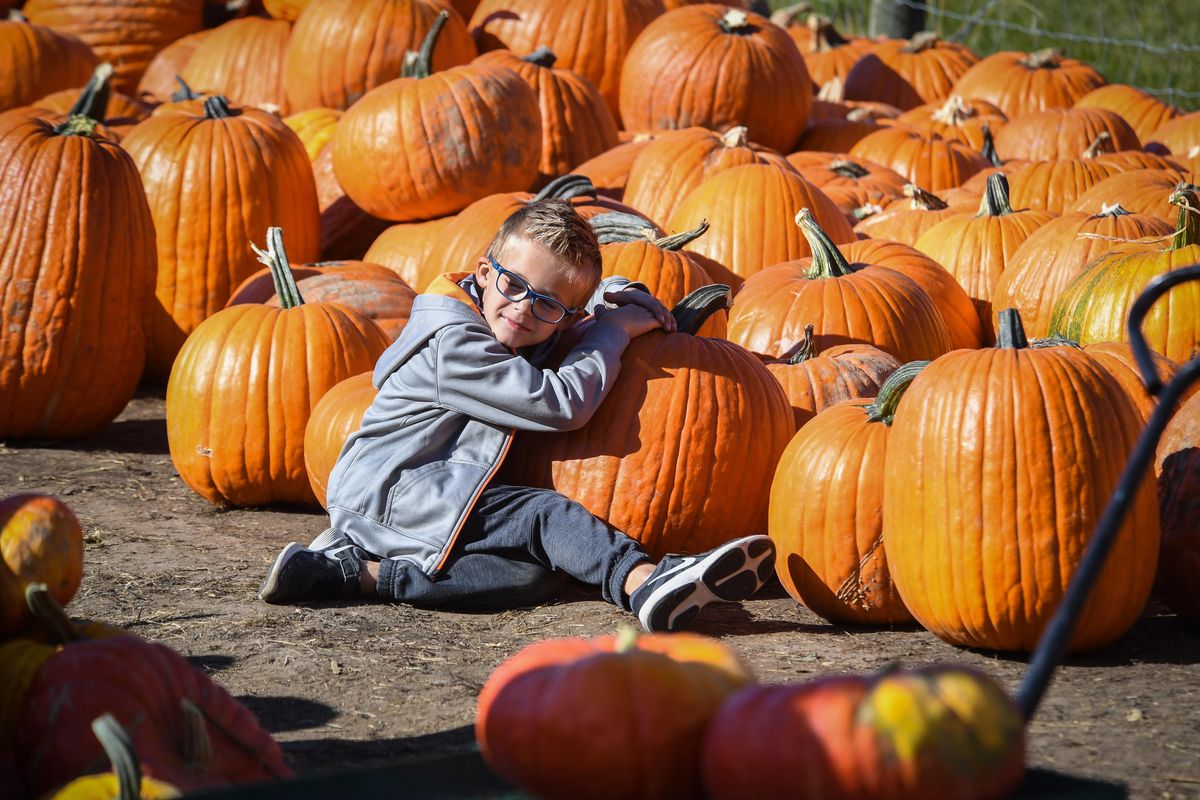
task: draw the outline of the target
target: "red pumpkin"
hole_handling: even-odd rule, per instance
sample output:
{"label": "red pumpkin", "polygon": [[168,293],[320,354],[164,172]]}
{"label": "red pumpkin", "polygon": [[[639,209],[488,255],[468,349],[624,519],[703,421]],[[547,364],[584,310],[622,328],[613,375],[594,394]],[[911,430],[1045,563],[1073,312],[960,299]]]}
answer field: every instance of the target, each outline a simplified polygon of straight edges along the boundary
{"label": "red pumpkin", "polygon": [[670,799],[686,800],[700,795],[700,748],[706,727],[725,699],[754,679],[749,670],[733,652],[714,639],[690,633],[636,635],[631,630],[616,637],[550,640],[531,644],[498,666],[480,691],[475,728],[482,757],[495,772],[518,787],[539,797],[584,800],[591,798]]}
{"label": "red pumpkin", "polygon": [[781,152],[790,152],[804,128],[812,98],[808,71],[793,42],[780,28],[757,14],[714,4],[676,8],[650,23],[630,48],[622,67],[620,91],[620,112],[624,127],[630,130],[676,129],[697,126],[722,131],[739,124],[748,127],[757,143]]}
{"label": "red pumpkin", "polygon": [[871,344],[903,361],[934,358],[952,349],[946,324],[929,295],[915,281],[893,270],[867,263],[851,263],[816,223],[807,209],[801,209],[795,220],[813,251],[812,263],[802,260],[780,263],[748,278],[730,310],[729,340],[756,352],[778,356],[799,341],[806,325],[815,325],[817,350],[845,343]]}
{"label": "red pumpkin", "polygon": [[833,676],[810,682],[747,688],[731,698],[714,718],[705,739],[702,758],[705,796],[717,800],[782,800],[799,797],[819,797],[828,800],[883,800],[920,797],[924,800],[999,800],[1010,795],[1023,779],[1025,751],[1024,728],[1019,711],[998,683],[981,673],[958,665],[934,665],[911,671],[893,669],[868,676]]}

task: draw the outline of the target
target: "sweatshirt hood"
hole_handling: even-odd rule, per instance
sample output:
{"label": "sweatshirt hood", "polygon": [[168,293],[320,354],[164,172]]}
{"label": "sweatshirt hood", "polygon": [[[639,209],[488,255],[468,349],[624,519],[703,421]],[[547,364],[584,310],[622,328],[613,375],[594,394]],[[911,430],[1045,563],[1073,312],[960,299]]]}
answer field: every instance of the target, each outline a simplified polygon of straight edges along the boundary
{"label": "sweatshirt hood", "polygon": [[398,339],[387,348],[376,363],[373,376],[373,384],[378,388],[385,382],[390,374],[422,347],[443,328],[450,325],[483,321],[483,317],[471,294],[458,283],[474,276],[472,272],[457,272],[438,275],[425,291],[414,299],[409,320],[405,325]]}

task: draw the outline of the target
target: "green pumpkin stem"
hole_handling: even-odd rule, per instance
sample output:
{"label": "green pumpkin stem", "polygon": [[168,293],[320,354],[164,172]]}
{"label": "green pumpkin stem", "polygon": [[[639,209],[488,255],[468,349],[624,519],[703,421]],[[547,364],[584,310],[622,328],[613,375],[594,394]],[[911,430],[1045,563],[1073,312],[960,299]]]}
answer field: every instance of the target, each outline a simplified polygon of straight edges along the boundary
{"label": "green pumpkin stem", "polygon": [[985,192],[981,202],[977,216],[981,217],[986,216],[997,217],[1012,214],[1013,210],[1010,203],[1010,193],[1008,181],[1004,174],[997,172],[987,177]]}
{"label": "green pumpkin stem", "polygon": [[434,21],[419,50],[415,52],[410,51],[406,54],[400,77],[415,78],[420,79],[429,77],[433,73],[432,62],[433,53],[437,40],[449,17],[449,11],[441,10]]}
{"label": "green pumpkin stem", "polygon": [[998,321],[996,341],[996,348],[1013,349],[1027,349],[1029,345],[1018,309],[1008,308],[1000,311],[998,315]]}
{"label": "green pumpkin stem", "polygon": [[80,96],[68,111],[68,115],[80,115],[88,117],[101,124],[107,116],[107,110],[111,92],[110,83],[113,72],[113,66],[106,61],[98,65],[82,91]]}
{"label": "green pumpkin stem", "polygon": [[830,165],[829,169],[843,178],[859,179],[865,177],[870,174],[868,169],[859,164],[848,159],[841,159],[833,161]]}
{"label": "green pumpkin stem", "polygon": [[906,363],[893,372],[881,386],[875,399],[866,408],[869,422],[881,422],[888,426],[892,425],[900,400],[918,374],[932,362],[925,360]]}
{"label": "green pumpkin stem", "polygon": [[95,130],[98,124],[96,120],[82,114],[74,114],[69,116],[67,120],[54,128],[55,134],[63,136],[82,136],[95,139]]}
{"label": "green pumpkin stem", "polygon": [[597,200],[597,190],[589,177],[581,174],[567,174],[556,178],[547,183],[529,202],[533,202],[550,199],[571,200],[578,198],[585,198],[591,200]]}
{"label": "green pumpkin stem", "polygon": [[205,98],[203,102],[204,117],[207,119],[214,119],[229,118],[237,115],[236,109],[232,108],[227,98],[222,95],[214,95]]}
{"label": "green pumpkin stem", "polygon": [[171,102],[182,102],[190,100],[200,99],[202,95],[195,92],[185,80],[181,76],[177,74],[174,79],[180,87],[170,95]]}
{"label": "green pumpkin stem", "polygon": [[638,630],[628,625],[622,625],[617,632],[614,650],[618,653],[625,653],[637,649],[637,643],[639,636]]}
{"label": "green pumpkin stem", "polygon": [[548,46],[540,46],[533,52],[525,56],[521,57],[521,60],[545,68],[552,68],[556,62],[557,58],[556,54]]}
{"label": "green pumpkin stem", "polygon": [[1200,244],[1200,187],[1182,181],[1175,189],[1169,199],[1170,203],[1179,207],[1176,230],[1168,250],[1174,251],[1191,245]]}
{"label": "green pumpkin stem", "polygon": [[697,289],[685,296],[671,311],[676,320],[678,332],[695,335],[707,320],[714,314],[729,307],[731,299],[730,287],[723,284],[711,284]]}
{"label": "green pumpkin stem", "polygon": [[290,268],[283,242],[281,227],[269,227],[267,231],[267,247],[265,251],[251,241],[251,247],[258,257],[258,261],[269,268],[275,287],[275,292],[279,299],[281,308],[287,309],[299,306],[304,302]]}
{"label": "green pumpkin stem", "polygon": [[947,203],[939,197],[913,183],[904,184],[903,191],[905,196],[911,198],[913,210],[924,210],[928,211],[945,209],[949,207]]}
{"label": "green pumpkin stem", "polygon": [[142,777],[140,767],[128,733],[111,713],[106,713],[93,720],[91,727],[94,734],[101,744],[113,767],[113,772],[117,775],[119,789],[118,800],[138,800],[141,796]]}
{"label": "green pumpkin stem", "polygon": [[996,150],[993,135],[989,125],[985,123],[982,127],[982,131],[983,143],[981,147],[981,153],[988,162],[994,167],[1001,167],[1003,163]]}
{"label": "green pumpkin stem", "polygon": [[1106,131],[1101,131],[1081,155],[1081,159],[1092,159],[1104,154],[1115,152],[1115,148],[1113,143],[1111,134]]}
{"label": "green pumpkin stem", "polygon": [[630,213],[613,211],[600,214],[588,220],[599,244],[622,243],[637,241],[654,241],[659,232],[653,225],[643,218]]}
{"label": "green pumpkin stem", "polygon": [[70,620],[62,606],[48,589],[47,585],[41,582],[28,584],[25,591],[25,599],[28,610],[40,625],[50,643],[57,645],[63,645],[82,640],[84,638],[72,621]]}
{"label": "green pumpkin stem", "polygon": [[202,710],[186,698],[180,698],[180,705],[184,721],[183,730],[182,753],[189,767],[198,772],[205,772],[211,767],[213,756],[212,742],[207,730],[206,720]]}
{"label": "green pumpkin stem", "polygon": [[814,324],[805,324],[802,339],[792,348],[782,355],[781,359],[792,365],[797,365],[812,358],[815,354]]}
{"label": "green pumpkin stem", "polygon": [[696,228],[676,234],[662,237],[654,240],[653,244],[661,249],[671,251],[677,251],[699,238],[709,229],[709,224],[706,219],[702,219],[700,223]]}
{"label": "green pumpkin stem", "polygon": [[808,208],[802,208],[796,213],[795,222],[800,228],[812,252],[812,265],[806,276],[808,280],[825,279],[845,276],[853,273],[849,263],[836,245],[821,228]]}

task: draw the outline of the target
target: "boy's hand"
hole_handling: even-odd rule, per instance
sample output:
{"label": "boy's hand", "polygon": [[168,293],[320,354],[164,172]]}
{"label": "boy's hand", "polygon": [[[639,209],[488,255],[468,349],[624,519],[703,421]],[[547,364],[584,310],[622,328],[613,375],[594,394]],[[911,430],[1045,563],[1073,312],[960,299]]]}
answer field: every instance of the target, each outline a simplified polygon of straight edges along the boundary
{"label": "boy's hand", "polygon": [[652,295],[639,289],[629,289],[618,291],[609,291],[604,294],[604,301],[620,307],[635,306],[643,308],[650,312],[659,323],[663,330],[670,332],[676,330],[676,320],[664,304]]}
{"label": "boy's hand", "polygon": [[617,308],[598,307],[595,312],[595,319],[619,326],[624,330],[631,339],[649,331],[663,327],[661,322],[648,310],[640,304],[627,304]]}

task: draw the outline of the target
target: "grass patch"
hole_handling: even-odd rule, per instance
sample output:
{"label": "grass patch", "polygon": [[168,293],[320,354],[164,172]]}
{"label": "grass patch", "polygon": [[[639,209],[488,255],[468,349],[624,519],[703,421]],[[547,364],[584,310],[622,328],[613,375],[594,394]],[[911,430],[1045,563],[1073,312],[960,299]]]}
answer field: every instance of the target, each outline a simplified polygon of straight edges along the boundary
{"label": "grass patch", "polygon": [[[1130,84],[1150,91],[1161,99],[1188,111],[1200,108],[1200,7],[1192,0],[1043,0],[927,0],[927,27],[984,55],[1003,50],[1027,51],[1060,46],[1070,56],[1085,61],[1101,72],[1109,82]],[[829,16],[846,32],[867,33],[870,0],[812,0],[815,11]],[[790,5],[789,0],[771,0],[772,9]]]}

